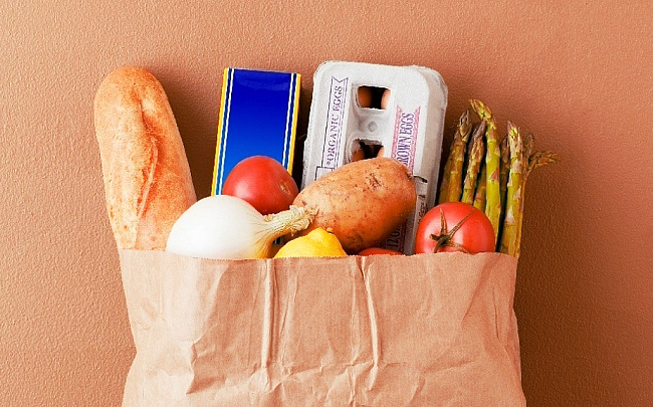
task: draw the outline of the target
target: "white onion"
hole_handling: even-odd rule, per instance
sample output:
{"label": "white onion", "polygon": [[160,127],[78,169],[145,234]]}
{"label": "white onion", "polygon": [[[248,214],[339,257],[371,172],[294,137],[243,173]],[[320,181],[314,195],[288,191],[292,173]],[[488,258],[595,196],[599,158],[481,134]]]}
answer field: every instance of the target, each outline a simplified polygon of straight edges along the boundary
{"label": "white onion", "polygon": [[173,226],[168,238],[166,250],[177,254],[194,257],[233,259],[268,257],[272,242],[277,238],[288,233],[303,230],[310,224],[312,214],[302,208],[292,206],[289,210],[272,215],[263,216],[251,205],[240,198],[224,195],[215,195],[199,200],[180,216]]}

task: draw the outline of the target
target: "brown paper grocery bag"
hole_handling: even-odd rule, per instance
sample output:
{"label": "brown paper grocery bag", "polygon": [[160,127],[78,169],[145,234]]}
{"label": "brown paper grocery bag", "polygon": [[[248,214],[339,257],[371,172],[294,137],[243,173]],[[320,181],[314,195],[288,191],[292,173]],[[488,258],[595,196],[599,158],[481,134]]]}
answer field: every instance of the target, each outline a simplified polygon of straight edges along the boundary
{"label": "brown paper grocery bag", "polygon": [[407,256],[382,256],[330,258],[297,258],[231,261],[190,258],[164,252],[121,250],[120,254],[126,300],[137,353],[126,382],[123,406],[484,406],[525,406],[522,389],[517,328],[513,305],[517,260],[507,255],[492,253],[477,254],[447,253]]}

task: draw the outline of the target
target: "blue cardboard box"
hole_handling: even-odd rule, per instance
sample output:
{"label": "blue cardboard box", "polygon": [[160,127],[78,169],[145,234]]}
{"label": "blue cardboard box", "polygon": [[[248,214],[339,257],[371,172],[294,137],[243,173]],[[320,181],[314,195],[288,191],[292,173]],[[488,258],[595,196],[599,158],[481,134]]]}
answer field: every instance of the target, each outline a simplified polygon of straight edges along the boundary
{"label": "blue cardboard box", "polygon": [[292,73],[227,68],[224,72],[213,181],[212,195],[220,194],[224,181],[233,167],[244,158],[256,155],[268,156],[277,160],[292,174],[300,90],[301,75]]}

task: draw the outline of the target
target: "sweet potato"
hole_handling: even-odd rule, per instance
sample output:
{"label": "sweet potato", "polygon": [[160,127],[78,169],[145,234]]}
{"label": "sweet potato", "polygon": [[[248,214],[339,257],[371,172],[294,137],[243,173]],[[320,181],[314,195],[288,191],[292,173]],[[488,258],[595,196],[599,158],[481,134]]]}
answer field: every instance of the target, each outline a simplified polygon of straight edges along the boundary
{"label": "sweet potato", "polygon": [[412,174],[408,168],[395,159],[379,157],[350,163],[338,168],[316,180],[299,193],[292,204],[317,210],[316,216],[308,229],[301,233],[305,234],[318,227],[329,229],[337,236],[347,253],[356,253],[363,249],[380,244],[409,216],[416,204],[416,193]]}

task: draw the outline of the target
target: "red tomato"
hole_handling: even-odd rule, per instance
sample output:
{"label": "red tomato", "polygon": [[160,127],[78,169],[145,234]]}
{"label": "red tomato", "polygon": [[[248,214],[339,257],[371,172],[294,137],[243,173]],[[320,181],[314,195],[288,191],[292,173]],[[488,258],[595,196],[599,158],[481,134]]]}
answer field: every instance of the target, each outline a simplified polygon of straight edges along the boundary
{"label": "red tomato", "polygon": [[371,247],[363,250],[358,253],[357,254],[361,256],[374,255],[378,254],[399,255],[404,255],[404,253],[397,251],[389,249],[382,248],[376,247]]}
{"label": "red tomato", "polygon": [[228,175],[223,186],[222,194],[238,197],[248,202],[258,210],[263,215],[280,212],[289,208],[298,193],[298,186],[286,168],[273,158],[264,156],[253,156],[244,159],[234,166]]}
{"label": "red tomato", "polygon": [[437,205],[427,212],[418,225],[416,236],[415,249],[416,253],[434,253],[440,239],[440,244],[436,252],[453,251],[462,251],[470,253],[487,252],[495,252],[495,241],[493,228],[491,222],[485,214],[470,204],[459,202],[448,202]]}

